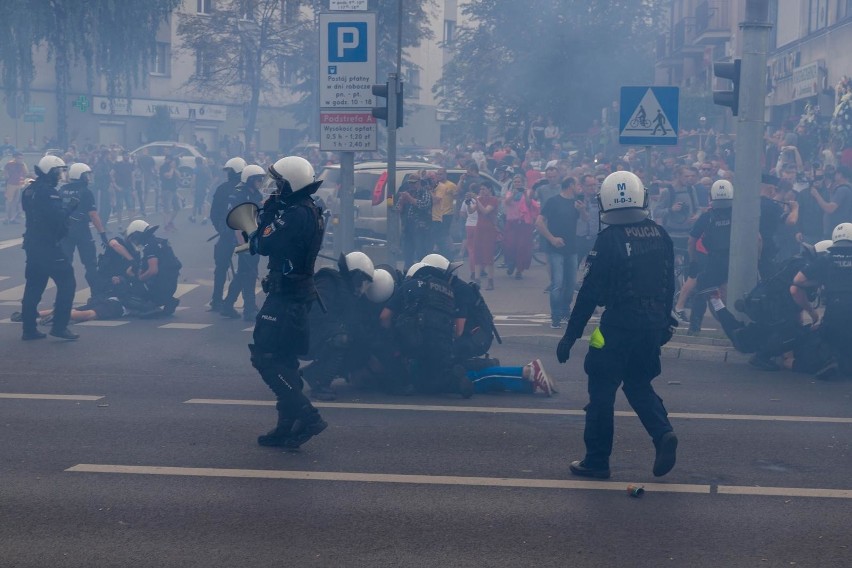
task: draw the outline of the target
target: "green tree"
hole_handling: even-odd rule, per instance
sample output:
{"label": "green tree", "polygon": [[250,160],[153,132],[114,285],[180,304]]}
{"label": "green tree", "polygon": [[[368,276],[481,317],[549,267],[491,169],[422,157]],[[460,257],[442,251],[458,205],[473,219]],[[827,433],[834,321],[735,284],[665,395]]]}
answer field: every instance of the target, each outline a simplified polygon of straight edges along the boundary
{"label": "green tree", "polygon": [[28,103],[30,86],[35,74],[35,68],[33,58],[33,48],[41,34],[37,20],[33,18],[29,12],[30,0],[7,0],[4,4],[4,14],[0,21],[0,76],[2,80],[2,86],[6,100],[6,109],[10,117],[17,118]]}
{"label": "green tree", "polygon": [[183,14],[177,30],[183,42],[183,52],[195,58],[197,67],[187,83],[198,90],[210,90],[247,101],[244,106],[245,147],[250,147],[256,128],[258,108],[264,93],[293,79],[289,66],[290,60],[299,48],[296,38],[309,22],[300,13],[298,1],[264,0],[224,0],[216,3],[213,13],[201,15]]}
{"label": "green tree", "polygon": [[464,5],[463,13],[472,23],[459,29],[455,41],[448,47],[454,53],[434,91],[447,107],[454,110],[464,131],[483,133],[483,126],[491,115],[493,125],[504,128],[510,121],[527,124],[534,115],[552,116],[564,129],[587,127],[612,100],[617,99],[620,85],[647,84],[652,80],[655,28],[660,22],[659,3],[654,0],[530,0],[520,3],[497,0],[482,0]]}

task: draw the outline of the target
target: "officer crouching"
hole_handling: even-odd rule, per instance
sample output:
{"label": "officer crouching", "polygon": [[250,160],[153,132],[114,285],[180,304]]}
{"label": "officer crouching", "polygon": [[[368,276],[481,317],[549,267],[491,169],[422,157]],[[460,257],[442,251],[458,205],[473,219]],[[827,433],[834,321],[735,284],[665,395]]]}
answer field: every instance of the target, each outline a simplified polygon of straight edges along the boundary
{"label": "officer crouching", "polygon": [[79,336],[68,329],[76,282],[71,262],[59,243],[67,235],[69,214],[75,210],[80,201],[73,199],[64,207],[57,188],[61,175],[67,168],[63,160],[55,156],[50,155],[42,157],[36,167],[37,179],[27,186],[22,192],[22,206],[26,215],[26,228],[23,238],[23,247],[26,253],[25,286],[22,303],[23,340],[37,340],[47,336],[37,329],[38,306],[49,279],[53,279],[57,287],[51,336],[67,340],[76,340]]}
{"label": "officer crouching", "polygon": [[308,312],[317,297],[313,278],[315,261],[320,250],[325,227],[322,211],[311,198],[322,182],[316,181],[313,167],[303,158],[290,156],[279,160],[267,169],[276,184],[276,190],[265,202],[259,214],[258,227],[249,239],[251,253],[269,257],[268,272],[262,283],[267,298],[257,315],[253,335],[254,343],[249,345],[252,364],[277,398],[276,407],[278,415],[276,428],[258,437],[258,444],[296,449],[328,426],[302,391],[303,382],[299,369],[299,356],[307,353],[309,346]]}
{"label": "officer crouching", "polygon": [[649,219],[647,192],[639,178],[630,172],[618,171],[609,175],[602,184],[598,198],[601,222],[610,225],[600,232],[585,264],[585,275],[564,335],[557,348],[557,358],[561,364],[568,360],[572,346],[581,335],[596,306],[604,306],[599,328],[593,332],[584,365],[588,378],[589,403],[586,407],[584,439],[586,450],[585,459],[569,464],[573,475],[606,479],[610,477],[609,460],[613,444],[615,395],[622,382],[625,395],[655,444],[656,454],[653,470],[655,476],[665,475],[675,466],[677,442],[665,408],[650,383],[661,372],[660,349],[671,338],[676,321],[671,318],[674,285],[672,240],[664,229]]}

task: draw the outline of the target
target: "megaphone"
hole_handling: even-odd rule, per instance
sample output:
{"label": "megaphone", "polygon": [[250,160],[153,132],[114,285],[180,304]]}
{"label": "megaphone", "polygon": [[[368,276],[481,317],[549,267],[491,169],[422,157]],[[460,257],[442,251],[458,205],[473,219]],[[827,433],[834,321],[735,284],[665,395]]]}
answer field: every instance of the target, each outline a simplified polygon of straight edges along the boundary
{"label": "megaphone", "polygon": [[[258,228],[257,217],[259,208],[254,202],[244,202],[233,208],[228,214],[226,218],[226,225],[231,229],[244,232],[248,234],[255,232]],[[234,253],[239,253],[249,251],[249,242],[235,247]]]}

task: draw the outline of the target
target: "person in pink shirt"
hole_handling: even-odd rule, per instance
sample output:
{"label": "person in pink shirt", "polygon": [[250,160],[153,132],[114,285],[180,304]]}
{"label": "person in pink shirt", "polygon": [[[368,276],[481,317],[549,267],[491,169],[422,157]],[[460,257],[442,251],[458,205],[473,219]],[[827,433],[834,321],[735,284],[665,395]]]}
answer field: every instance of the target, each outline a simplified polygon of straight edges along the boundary
{"label": "person in pink shirt", "polygon": [[534,233],[535,221],[540,212],[540,204],[533,197],[533,191],[525,185],[523,176],[518,174],[513,177],[512,183],[503,199],[503,203],[506,221],[504,229],[503,242],[503,248],[507,266],[507,275],[514,274],[516,279],[522,279],[523,272],[530,267],[534,243]]}

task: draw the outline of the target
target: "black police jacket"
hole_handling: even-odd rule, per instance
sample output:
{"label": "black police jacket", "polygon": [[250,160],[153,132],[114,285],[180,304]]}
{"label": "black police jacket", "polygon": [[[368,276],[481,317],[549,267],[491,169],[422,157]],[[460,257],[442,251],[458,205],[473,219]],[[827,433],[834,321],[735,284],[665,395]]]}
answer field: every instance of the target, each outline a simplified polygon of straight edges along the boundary
{"label": "black police jacket", "polygon": [[609,226],[600,233],[586,261],[584,279],[569,320],[565,336],[575,340],[582,336],[583,329],[597,306],[605,306],[600,324],[634,330],[660,330],[669,328],[674,290],[674,259],[672,242],[667,232],[653,221],[645,220],[638,223]]}
{"label": "black police jacket", "polygon": [[218,186],[214,192],[210,209],[209,217],[213,226],[220,235],[220,238],[230,236],[235,242],[236,238],[232,230],[227,227],[226,220],[229,211],[228,207],[229,199],[238,182],[234,181],[228,180]]}
{"label": "black police jacket", "polygon": [[68,233],[68,211],[63,207],[61,198],[55,187],[51,185],[43,178],[39,178],[27,186],[22,193],[22,206],[26,215],[26,226],[23,245],[26,250],[36,250],[53,249],[58,247],[59,241]]}
{"label": "black police jacket", "polygon": [[261,212],[259,226],[257,232],[257,253],[269,257],[268,267],[270,274],[282,275],[294,281],[312,278],[314,271],[314,264],[321,248],[325,227],[325,221],[320,207],[316,205],[309,195],[294,197],[284,200],[274,197],[267,201]]}

